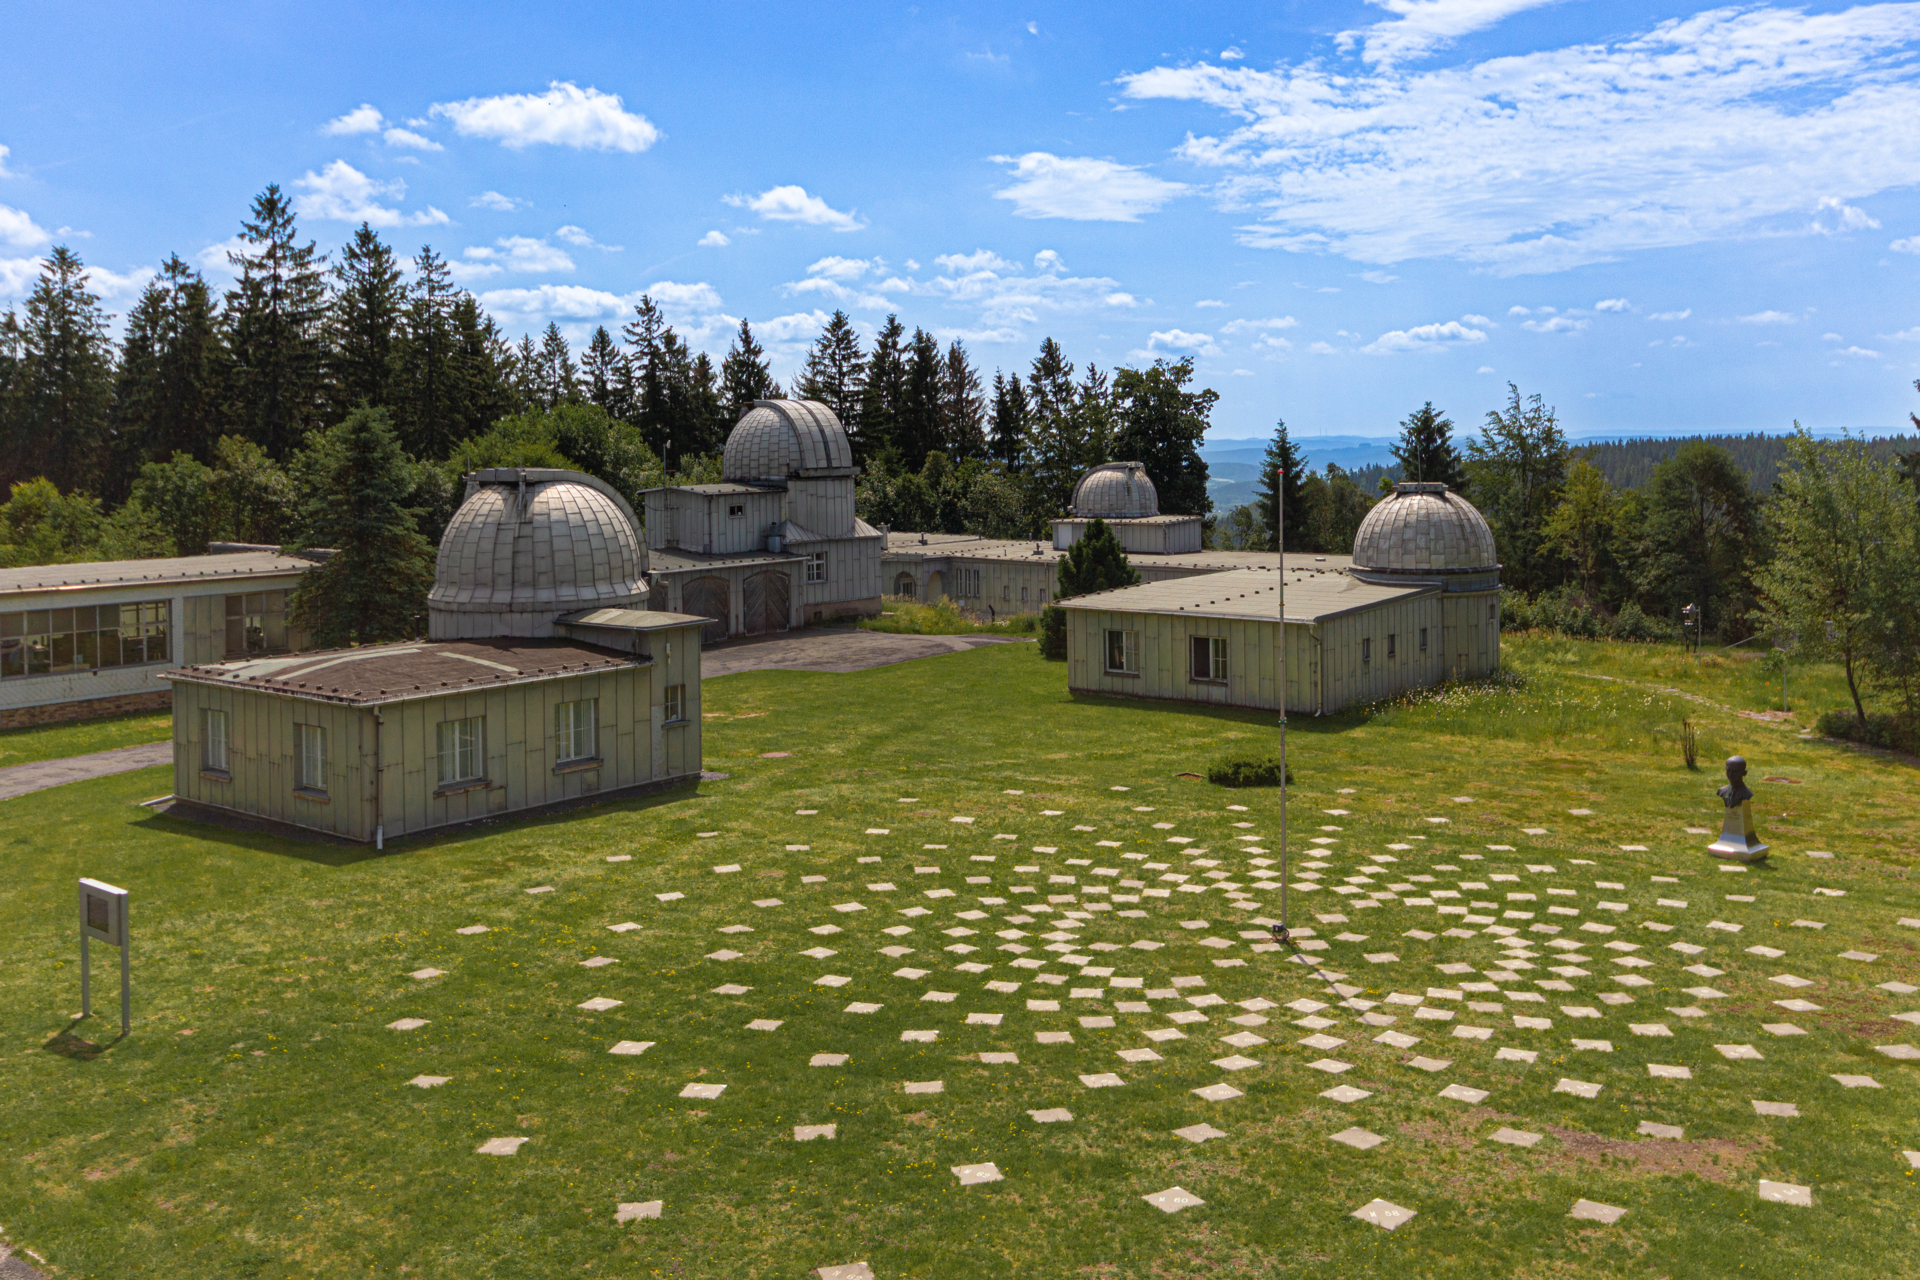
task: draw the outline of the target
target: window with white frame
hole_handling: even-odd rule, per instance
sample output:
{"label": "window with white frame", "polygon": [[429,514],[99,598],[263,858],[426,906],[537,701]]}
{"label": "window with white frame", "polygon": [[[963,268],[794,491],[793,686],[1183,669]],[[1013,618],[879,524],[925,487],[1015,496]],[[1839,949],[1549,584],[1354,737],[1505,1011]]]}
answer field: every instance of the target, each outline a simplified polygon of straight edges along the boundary
{"label": "window with white frame", "polygon": [[1195,682],[1224,683],[1227,679],[1227,640],[1219,637],[1190,637],[1190,679]]}
{"label": "window with white frame", "polygon": [[1128,630],[1109,630],[1105,632],[1106,642],[1106,671],[1116,673],[1137,674],[1139,670],[1139,632]]}
{"label": "window with white frame", "polygon": [[589,759],[597,756],[597,701],[589,699],[556,704],[555,710],[556,764]]}
{"label": "window with white frame", "polygon": [[223,710],[208,709],[204,712],[203,769],[224,774],[229,770],[229,714]]}
{"label": "window with white frame", "polygon": [[324,794],[327,790],[328,762],[327,730],[322,726],[300,723],[296,726],[298,748],[297,771],[297,787],[302,790]]}
{"label": "window with white frame", "polygon": [[478,717],[441,721],[436,727],[439,785],[443,787],[480,780],[484,756],[482,719]]}
{"label": "window with white frame", "polygon": [[1390,633],[1387,639],[1387,658],[1392,659],[1396,657],[1397,651],[1397,634]]}
{"label": "window with white frame", "polygon": [[1371,659],[1371,637],[1361,639],[1361,651],[1360,655],[1362,663],[1369,663]]}
{"label": "window with white frame", "polygon": [[669,724],[686,720],[685,684],[675,684],[664,687],[664,721]]}
{"label": "window with white frame", "polygon": [[810,584],[815,583],[823,583],[827,581],[827,554],[823,551],[806,553],[805,581]]}

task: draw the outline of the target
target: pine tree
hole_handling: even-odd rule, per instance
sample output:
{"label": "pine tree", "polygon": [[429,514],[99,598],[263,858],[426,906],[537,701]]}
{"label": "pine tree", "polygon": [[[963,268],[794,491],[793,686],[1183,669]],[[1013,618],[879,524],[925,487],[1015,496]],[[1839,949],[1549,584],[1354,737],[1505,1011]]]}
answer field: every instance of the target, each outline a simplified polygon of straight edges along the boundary
{"label": "pine tree", "polygon": [[929,453],[943,450],[946,444],[943,417],[943,359],[936,338],[917,327],[904,352],[904,378],[894,437],[897,465],[916,473],[922,468]]}
{"label": "pine tree", "polygon": [[199,274],[174,254],[145,287],[128,317],[116,379],[114,418],[115,461],[102,494],[112,501],[123,499],[144,463],[183,453],[204,462],[212,456],[213,443],[221,433],[228,358],[209,288]]}
{"label": "pine tree", "polygon": [[1115,378],[1116,428],[1114,448],[1119,456],[1142,463],[1156,488],[1161,512],[1172,514],[1208,516],[1213,506],[1207,491],[1208,468],[1198,449],[1210,425],[1210,413],[1219,396],[1212,389],[1188,390],[1195,369],[1191,357],[1173,363],[1157,359],[1148,370],[1121,369]]}
{"label": "pine tree", "polygon": [[538,357],[543,366],[542,378],[548,397],[545,407],[551,409],[561,404],[577,402],[580,398],[578,373],[567,342],[555,322],[551,321],[543,334]]}
{"label": "pine tree", "polygon": [[1023,381],[1017,374],[1009,380],[997,370],[994,380],[990,443],[991,456],[1011,472],[1021,471],[1025,455],[1025,445],[1029,432],[1028,402]]}
{"label": "pine tree", "polygon": [[867,363],[858,336],[845,312],[836,310],[810,349],[806,363],[795,387],[798,398],[815,400],[825,404],[834,413],[851,437],[857,435],[861,428],[859,418],[867,371]]}
{"label": "pine tree", "polygon": [[419,635],[424,628],[427,592],[433,581],[433,548],[418,531],[408,504],[412,470],[384,409],[357,409],[316,443],[311,485],[304,496],[305,547],[331,547],[334,553],[305,573],[291,600],[293,620],[322,648],[390,641]]}
{"label": "pine tree", "polygon": [[859,430],[852,438],[856,460],[893,457],[901,453],[901,421],[905,408],[908,372],[903,344],[904,327],[896,315],[890,314],[876,337],[868,360],[859,416]]}
{"label": "pine tree", "polygon": [[1284,473],[1285,547],[1295,551],[1313,551],[1306,538],[1308,511],[1304,498],[1304,459],[1299,449],[1290,439],[1289,430],[1283,419],[1278,419],[1274,435],[1267,447],[1256,483],[1255,515],[1261,539],[1260,549],[1273,549],[1276,520],[1275,471]]}
{"label": "pine tree", "polygon": [[523,335],[521,342],[510,350],[509,379],[517,412],[544,410],[550,400],[538,351],[530,335]]}
{"label": "pine tree", "polygon": [[5,411],[5,438],[0,443],[0,479],[9,484],[43,474],[60,490],[97,490],[112,458],[110,431],[114,373],[111,348],[106,331],[108,317],[89,288],[86,268],[65,245],[53,248],[28,299],[16,338],[18,363]]}
{"label": "pine tree", "polygon": [[1401,435],[1391,449],[1401,468],[1403,480],[1415,482],[1439,482],[1457,490],[1463,488],[1464,480],[1461,457],[1452,440],[1452,423],[1428,401],[1401,423]]}
{"label": "pine tree", "polygon": [[239,272],[238,285],[227,295],[226,312],[234,368],[232,420],[247,437],[258,441],[273,457],[284,457],[321,418],[324,382],[326,294],[323,265],[312,241],[299,245],[292,201],[271,184],[253,203],[251,217],[242,223],[243,250],[228,255]]}
{"label": "pine tree", "polygon": [[333,271],[333,293],[328,326],[331,355],[330,420],[337,421],[357,405],[395,407],[399,358],[397,337],[405,298],[400,272],[391,250],[364,221],[354,234]]}
{"label": "pine tree", "polygon": [[650,447],[664,455],[669,446],[672,432],[670,394],[672,345],[668,341],[673,335],[664,315],[650,297],[644,295],[636,306],[634,316],[623,328],[627,352],[626,368],[629,381],[626,393],[634,425],[640,428],[643,438]]}
{"label": "pine tree", "polygon": [[1073,381],[1074,369],[1054,339],[1046,338],[1028,376],[1027,434],[1021,449],[1028,469],[1030,508],[1043,518],[1064,513],[1078,480],[1088,468],[1090,452],[1082,433],[1088,416],[1080,411],[1079,392]]}
{"label": "pine tree", "polygon": [[452,374],[455,404],[447,420],[455,442],[483,434],[492,423],[515,411],[518,399],[513,382],[515,358],[512,346],[492,319],[481,311],[474,296],[461,290],[455,294],[451,310],[451,326],[455,347]]}
{"label": "pine tree", "polygon": [[941,378],[942,415],[946,450],[956,461],[989,456],[985,428],[985,408],[980,377],[961,342],[956,339],[950,344],[945,357]]}
{"label": "pine tree", "polygon": [[764,350],[754,337],[747,322],[744,318],[720,370],[720,398],[724,420],[729,427],[738,422],[757,400],[779,397],[778,385],[770,372],[770,365]]}
{"label": "pine tree", "polygon": [[624,399],[627,380],[623,368],[624,358],[605,326],[597,326],[581,359],[581,374],[585,401],[603,409],[612,418],[626,420],[627,411]]}
{"label": "pine tree", "polygon": [[724,420],[718,376],[709,356],[703,352],[690,356],[689,348],[676,337],[677,357],[674,363],[675,381],[675,409],[672,445],[676,462],[682,466],[688,458],[714,455],[720,451],[728,425]]}
{"label": "pine tree", "polygon": [[1118,540],[1104,520],[1096,518],[1089,522],[1080,538],[1059,561],[1057,580],[1059,599],[1138,584],[1141,576],[1131,566]]}
{"label": "pine tree", "polygon": [[393,395],[391,416],[404,448],[416,456],[440,458],[472,428],[467,420],[470,391],[466,374],[461,366],[462,346],[454,316],[457,303],[467,295],[453,287],[447,261],[425,245],[415,260],[414,281],[406,291],[397,354],[399,387]]}

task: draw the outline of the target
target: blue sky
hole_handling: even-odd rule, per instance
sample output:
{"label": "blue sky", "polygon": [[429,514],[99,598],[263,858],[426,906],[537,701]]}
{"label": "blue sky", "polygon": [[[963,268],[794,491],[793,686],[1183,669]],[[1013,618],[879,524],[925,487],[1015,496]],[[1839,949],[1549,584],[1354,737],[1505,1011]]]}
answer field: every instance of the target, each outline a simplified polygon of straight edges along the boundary
{"label": "blue sky", "polygon": [[577,339],[651,292],[685,334],[719,356],[739,316],[751,320],[790,375],[823,314],[844,306],[869,333],[887,314],[965,340],[983,370],[1024,368],[1045,335],[1104,367],[1190,353],[1220,397],[1214,439],[1265,435],[1282,414],[1299,434],[1383,435],[1427,398],[1467,427],[1503,399],[1508,380],[1548,398],[1574,433],[1904,426],[1920,362],[1920,4],[1704,7],[1625,0],[1379,0],[1373,3],[829,6],[381,5],[8,6],[0,69],[0,301],[21,296],[49,244],[72,244],[117,312],[170,251],[224,279],[223,251],[253,195],[273,181],[298,196],[306,232],[332,249],[365,217],[405,254],[431,243],[514,335],[556,320]]}

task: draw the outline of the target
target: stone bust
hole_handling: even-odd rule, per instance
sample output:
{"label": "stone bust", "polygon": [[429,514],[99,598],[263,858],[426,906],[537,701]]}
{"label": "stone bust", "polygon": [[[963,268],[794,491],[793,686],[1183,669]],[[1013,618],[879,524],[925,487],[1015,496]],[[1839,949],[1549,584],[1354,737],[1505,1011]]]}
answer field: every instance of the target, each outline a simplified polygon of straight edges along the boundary
{"label": "stone bust", "polygon": [[1747,763],[1742,756],[1731,756],[1726,762],[1725,769],[1729,784],[1717,789],[1717,793],[1723,800],[1728,809],[1736,809],[1752,798],[1754,793],[1745,785],[1744,780],[1747,769]]}

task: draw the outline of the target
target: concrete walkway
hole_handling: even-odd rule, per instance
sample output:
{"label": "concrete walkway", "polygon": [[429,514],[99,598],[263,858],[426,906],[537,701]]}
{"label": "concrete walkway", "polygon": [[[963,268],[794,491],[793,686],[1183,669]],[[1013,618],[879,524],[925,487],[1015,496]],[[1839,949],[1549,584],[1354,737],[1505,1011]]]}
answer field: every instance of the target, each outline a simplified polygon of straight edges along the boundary
{"label": "concrete walkway", "polygon": [[990,644],[1029,643],[1022,638],[979,634],[953,635],[914,635],[835,627],[814,628],[729,641],[702,651],[702,679],[713,679],[745,671],[777,669],[823,672],[852,672],[931,656],[959,652]]}
{"label": "concrete walkway", "polygon": [[0,801],[61,784],[172,763],[172,742],[168,740],[62,759],[48,760],[0,768]]}

